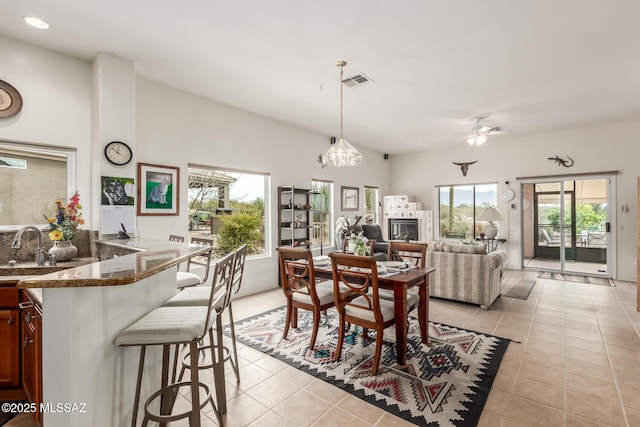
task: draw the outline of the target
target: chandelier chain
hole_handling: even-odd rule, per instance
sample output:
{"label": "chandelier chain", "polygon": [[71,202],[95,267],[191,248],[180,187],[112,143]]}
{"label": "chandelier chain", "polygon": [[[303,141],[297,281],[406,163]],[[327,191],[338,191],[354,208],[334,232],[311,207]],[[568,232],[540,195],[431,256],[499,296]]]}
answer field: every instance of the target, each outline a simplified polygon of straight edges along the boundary
{"label": "chandelier chain", "polygon": [[346,61],[339,61],[336,65],[340,67],[340,75],[339,79],[340,91],[340,139],[344,139],[343,132],[343,67],[347,64]]}

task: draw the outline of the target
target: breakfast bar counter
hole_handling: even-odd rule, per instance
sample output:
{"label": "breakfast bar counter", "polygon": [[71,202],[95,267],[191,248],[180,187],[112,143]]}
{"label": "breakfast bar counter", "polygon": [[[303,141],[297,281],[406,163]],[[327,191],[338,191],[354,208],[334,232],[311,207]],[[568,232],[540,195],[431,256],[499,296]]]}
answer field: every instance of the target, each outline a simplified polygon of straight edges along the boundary
{"label": "breakfast bar counter", "polygon": [[[176,294],[176,266],[190,257],[208,251],[204,248],[191,248],[185,243],[134,239],[98,242],[98,255],[111,249],[115,251],[111,258],[72,268],[37,276],[25,276],[17,284],[18,288],[41,291],[42,315],[42,349],[43,425],[47,427],[124,426],[130,424],[139,355],[139,349],[118,347],[113,343],[119,333],[150,311],[162,305],[167,299]],[[149,347],[141,395],[148,395],[160,386],[161,350]]]}

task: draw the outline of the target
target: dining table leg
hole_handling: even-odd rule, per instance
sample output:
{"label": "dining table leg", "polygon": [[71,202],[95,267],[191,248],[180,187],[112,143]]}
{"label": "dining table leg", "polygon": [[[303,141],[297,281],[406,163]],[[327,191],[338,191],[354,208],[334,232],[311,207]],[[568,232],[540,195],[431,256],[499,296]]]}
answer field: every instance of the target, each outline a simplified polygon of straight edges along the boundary
{"label": "dining table leg", "polygon": [[395,323],[396,333],[397,355],[397,363],[400,365],[406,365],[407,349],[408,319],[407,304],[406,305],[407,298],[407,286],[394,286],[394,303]]}
{"label": "dining table leg", "polygon": [[429,344],[428,339],[428,331],[429,309],[429,281],[427,275],[425,282],[419,285],[418,289],[419,297],[418,317],[421,336],[421,340],[423,344]]}

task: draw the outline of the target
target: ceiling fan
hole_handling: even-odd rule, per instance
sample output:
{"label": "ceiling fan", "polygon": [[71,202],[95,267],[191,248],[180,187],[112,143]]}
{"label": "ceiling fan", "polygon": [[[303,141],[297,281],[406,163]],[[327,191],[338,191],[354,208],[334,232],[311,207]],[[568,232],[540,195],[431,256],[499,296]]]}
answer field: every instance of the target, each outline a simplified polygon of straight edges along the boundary
{"label": "ceiling fan", "polygon": [[468,144],[473,145],[481,145],[485,143],[490,135],[498,134],[503,133],[503,129],[499,125],[491,126],[481,125],[481,120],[483,120],[483,117],[475,117],[475,126],[463,137],[460,139],[464,139]]}

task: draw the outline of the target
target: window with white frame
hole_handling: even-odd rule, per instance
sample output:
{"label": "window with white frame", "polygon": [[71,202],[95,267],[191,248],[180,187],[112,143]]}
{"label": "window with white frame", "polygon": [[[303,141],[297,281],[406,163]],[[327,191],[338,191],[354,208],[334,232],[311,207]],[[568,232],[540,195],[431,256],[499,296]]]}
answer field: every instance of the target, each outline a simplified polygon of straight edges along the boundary
{"label": "window with white frame", "polygon": [[438,186],[439,208],[439,238],[462,239],[474,239],[480,235],[486,223],[476,220],[486,207],[497,207],[497,182],[488,184],[477,184],[442,186]]}
{"label": "window with white frame", "polygon": [[269,174],[255,172],[241,171],[198,165],[188,165],[189,236],[214,238],[214,252],[217,257],[230,253],[246,242],[248,255],[257,255],[265,253],[266,249],[265,235],[268,224],[265,220],[265,203],[269,185]]}
{"label": "window with white frame", "polygon": [[312,227],[312,244],[327,247],[333,246],[334,242],[333,231],[333,215],[332,211],[333,189],[333,183],[329,181],[319,180],[312,180],[312,189],[316,194],[312,195],[312,206],[313,212]]}
{"label": "window with white frame", "polygon": [[368,186],[364,186],[364,224],[378,224],[379,189],[376,187]]}

